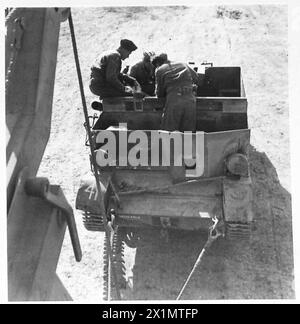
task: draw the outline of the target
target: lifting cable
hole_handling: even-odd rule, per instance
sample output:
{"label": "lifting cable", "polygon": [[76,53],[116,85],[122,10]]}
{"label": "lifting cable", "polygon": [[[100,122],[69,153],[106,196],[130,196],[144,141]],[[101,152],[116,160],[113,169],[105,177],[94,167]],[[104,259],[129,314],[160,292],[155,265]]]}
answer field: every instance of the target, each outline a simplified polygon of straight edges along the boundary
{"label": "lifting cable", "polygon": [[101,213],[103,217],[105,232],[108,239],[107,241],[107,245],[109,260],[109,264],[111,265],[113,278],[114,280],[117,298],[119,300],[121,300],[120,292],[114,264],[112,261],[112,249],[110,237],[111,237],[111,231],[108,225],[107,214],[105,208],[104,199],[101,193],[101,189],[98,168],[96,162],[96,155],[95,155],[93,142],[90,125],[86,102],[85,97],[82,79],[77,48],[75,35],[73,22],[71,13],[71,9],[68,18],[72,42],[75,61],[80,90],[81,97],[85,119],[86,130],[88,135],[88,140],[90,145],[91,157],[91,162],[93,166],[93,172],[95,177],[96,183],[96,187],[98,194],[98,200],[100,207]]}

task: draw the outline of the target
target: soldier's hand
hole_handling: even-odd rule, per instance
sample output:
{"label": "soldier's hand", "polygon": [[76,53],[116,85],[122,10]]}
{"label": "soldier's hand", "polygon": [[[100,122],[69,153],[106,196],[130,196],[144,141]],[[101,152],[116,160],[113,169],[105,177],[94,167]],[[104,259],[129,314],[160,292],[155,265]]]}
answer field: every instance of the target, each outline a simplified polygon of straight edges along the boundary
{"label": "soldier's hand", "polygon": [[135,81],[133,89],[134,92],[141,92],[142,90],[140,85],[138,81]]}
{"label": "soldier's hand", "polygon": [[132,88],[128,86],[125,86],[125,93],[128,94],[132,94],[133,92]]}
{"label": "soldier's hand", "polygon": [[129,65],[128,65],[123,69],[122,73],[127,74],[129,70]]}

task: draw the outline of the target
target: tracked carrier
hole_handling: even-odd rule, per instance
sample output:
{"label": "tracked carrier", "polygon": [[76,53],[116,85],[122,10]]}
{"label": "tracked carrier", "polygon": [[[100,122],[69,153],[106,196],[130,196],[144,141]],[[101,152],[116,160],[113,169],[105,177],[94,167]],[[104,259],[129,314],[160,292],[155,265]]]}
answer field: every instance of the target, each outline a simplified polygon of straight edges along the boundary
{"label": "tracked carrier", "polygon": [[[160,140],[154,143],[153,133],[162,137],[167,134],[159,129],[164,104],[162,100],[155,97],[136,98],[132,97],[103,99],[100,116],[92,128],[93,139],[100,173],[101,191],[104,207],[107,212],[108,220],[126,232],[127,243],[134,245],[137,227],[160,227],[164,229],[198,230],[209,228],[212,218],[217,218],[223,225],[224,233],[227,238],[248,238],[251,232],[252,214],[251,205],[252,201],[251,180],[248,159],[248,149],[250,142],[250,132],[247,121],[247,101],[243,84],[240,67],[212,67],[206,67],[203,84],[197,90],[197,131],[191,135],[192,139],[193,155],[189,157],[181,156],[182,166],[175,165],[176,153],[170,165],[164,165],[162,157],[169,146],[172,152],[172,140],[168,141]],[[98,195],[94,178],[83,179],[77,195],[76,208],[82,210],[84,224],[87,229],[93,231],[104,231],[103,216],[97,199]],[[150,162],[154,145],[160,153],[159,163],[155,165],[130,165],[130,154],[147,156]],[[111,160],[111,165],[101,166],[101,158],[107,157],[107,141],[103,142],[103,134],[108,131],[114,135],[116,149]],[[184,134],[176,132],[177,139],[181,137],[183,146],[185,145]],[[140,129],[144,135],[138,139]],[[168,133],[170,139],[174,134]]]}

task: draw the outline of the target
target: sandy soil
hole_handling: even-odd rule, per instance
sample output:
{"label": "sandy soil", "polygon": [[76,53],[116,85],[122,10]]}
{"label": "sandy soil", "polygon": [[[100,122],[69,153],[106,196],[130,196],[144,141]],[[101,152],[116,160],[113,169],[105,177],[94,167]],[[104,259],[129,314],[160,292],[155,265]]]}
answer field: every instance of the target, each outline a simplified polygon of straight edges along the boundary
{"label": "sandy soil", "polygon": [[[96,98],[89,92],[88,85],[90,65],[97,54],[108,48],[116,48],[121,37],[133,39],[139,48],[124,64],[131,64],[140,59],[143,50],[163,51],[168,53],[171,60],[194,61],[199,63],[206,60],[217,66],[241,66],[248,102],[248,119],[251,130],[251,146],[250,159],[254,191],[255,228],[253,237],[249,245],[241,244],[234,245],[219,241],[213,246],[204,263],[195,273],[182,298],[199,300],[206,299],[276,299],[294,298],[292,228],[290,184],[290,172],[288,95],[287,8],[283,6],[256,6],[232,7],[197,7],[83,8],[72,9],[86,97],[88,104]],[[74,301],[102,302],[103,234],[86,231],[82,224],[80,214],[75,209],[75,199],[80,180],[89,170],[89,149],[84,145],[85,139],[84,120],[68,24],[63,22],[61,30],[56,77],[51,135],[39,172],[39,176],[47,176],[53,184],[60,184],[74,209],[84,257],[80,263],[75,262],[67,232],[58,267],[58,274]],[[168,244],[158,239],[158,234],[145,231],[144,238],[137,249],[125,248],[129,282],[133,285],[123,293],[123,299],[170,300],[175,298],[190,270],[204,241],[203,237],[184,234],[174,234]]]}

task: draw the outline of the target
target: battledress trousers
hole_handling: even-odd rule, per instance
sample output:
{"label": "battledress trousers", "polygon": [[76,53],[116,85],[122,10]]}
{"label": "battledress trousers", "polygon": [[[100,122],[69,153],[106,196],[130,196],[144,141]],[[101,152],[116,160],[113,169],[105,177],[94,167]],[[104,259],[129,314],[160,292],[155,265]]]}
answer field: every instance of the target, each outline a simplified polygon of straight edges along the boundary
{"label": "battledress trousers", "polygon": [[186,64],[179,62],[169,62],[164,64],[157,69],[155,73],[156,83],[156,93],[158,98],[165,98],[165,103],[161,126],[163,130],[172,131],[196,131],[196,98],[193,92],[193,84],[197,82],[198,77],[195,71],[194,71]]}
{"label": "battledress trousers", "polygon": [[169,92],[166,97],[166,101],[162,118],[161,128],[168,131],[182,131],[180,132],[189,131],[196,131],[196,98],[192,92],[192,87],[186,87],[180,88],[180,87]]}

